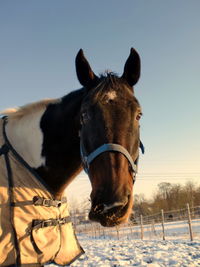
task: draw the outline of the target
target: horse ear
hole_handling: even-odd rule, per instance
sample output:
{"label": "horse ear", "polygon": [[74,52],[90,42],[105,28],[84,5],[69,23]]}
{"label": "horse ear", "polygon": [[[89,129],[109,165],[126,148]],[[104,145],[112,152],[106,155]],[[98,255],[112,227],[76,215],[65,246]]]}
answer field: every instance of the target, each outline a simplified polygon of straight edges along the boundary
{"label": "horse ear", "polygon": [[140,75],[140,57],[136,50],[133,48],[131,48],[129,57],[128,58],[125,64],[124,68],[124,72],[122,76],[123,79],[126,80],[131,87],[137,83],[139,79]]}
{"label": "horse ear", "polygon": [[94,81],[99,78],[94,74],[94,73],[91,68],[86,58],[85,57],[82,49],[80,49],[76,57],[76,71],[79,82],[85,87],[89,87],[93,85]]}

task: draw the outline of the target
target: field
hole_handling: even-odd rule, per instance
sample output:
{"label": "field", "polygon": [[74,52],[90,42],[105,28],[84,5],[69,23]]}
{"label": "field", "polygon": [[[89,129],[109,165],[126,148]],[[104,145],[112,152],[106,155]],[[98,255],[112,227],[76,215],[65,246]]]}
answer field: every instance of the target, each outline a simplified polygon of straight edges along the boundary
{"label": "field", "polygon": [[168,267],[166,266],[193,267],[200,266],[200,241],[195,241],[191,242],[187,241],[169,241],[147,240],[143,241],[137,240],[117,240],[95,239],[90,239],[82,237],[79,237],[79,239],[86,253],[86,254],[82,256],[71,265],[74,267],[80,267],[82,266],[95,267],[99,266],[104,267],[112,266],[113,267],[123,266],[154,267]]}
{"label": "field", "polygon": [[[144,239],[140,241],[140,226],[135,226],[130,232],[130,227],[122,227],[117,234],[114,228],[96,228],[94,236],[94,231],[78,233],[78,238],[82,247],[84,248],[85,254],[83,255],[70,266],[75,267],[117,267],[124,266],[153,267],[195,267],[200,266],[200,220],[198,219],[192,221],[194,241],[190,241],[190,237],[188,234],[188,226],[186,221],[171,222],[165,224],[166,241],[161,240],[163,238],[160,224],[155,224],[152,232],[152,226],[144,225]],[[48,265],[52,267],[56,265]],[[84,226],[86,230],[88,228]],[[101,231],[105,229],[104,232]]]}

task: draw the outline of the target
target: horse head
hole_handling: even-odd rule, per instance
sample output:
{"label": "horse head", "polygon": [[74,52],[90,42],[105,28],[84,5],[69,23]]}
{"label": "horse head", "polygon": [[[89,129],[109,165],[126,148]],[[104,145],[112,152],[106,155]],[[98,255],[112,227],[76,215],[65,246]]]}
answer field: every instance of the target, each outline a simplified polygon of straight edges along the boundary
{"label": "horse head", "polygon": [[136,171],[134,166],[138,158],[140,142],[139,131],[139,120],[142,114],[140,105],[134,94],[133,86],[136,84],[140,76],[140,58],[137,52],[132,48],[129,56],[125,64],[123,75],[120,77],[112,73],[108,73],[99,77],[95,75],[81,49],[76,58],[76,69],[78,79],[85,89],[86,93],[82,101],[80,112],[80,138],[82,159],[85,169],[89,176],[92,185],[91,200],[91,210],[89,214],[89,219],[100,222],[104,226],[114,226],[126,221],[131,213],[133,202],[132,194]]}

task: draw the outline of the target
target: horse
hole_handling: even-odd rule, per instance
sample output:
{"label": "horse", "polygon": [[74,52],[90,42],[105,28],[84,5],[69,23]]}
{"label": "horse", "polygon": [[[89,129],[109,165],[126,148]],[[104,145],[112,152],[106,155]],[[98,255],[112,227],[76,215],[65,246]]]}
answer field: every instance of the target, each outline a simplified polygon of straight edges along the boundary
{"label": "horse", "polygon": [[112,227],[127,221],[132,210],[133,202],[132,194],[137,170],[137,163],[139,155],[139,147],[141,147],[139,128],[139,121],[142,115],[141,105],[135,96],[133,86],[138,82],[140,75],[140,57],[135,49],[131,48],[129,56],[124,65],[124,71],[121,77],[111,72],[97,76],[93,71],[82,50],[78,52],[75,62],[77,76],[82,88],[72,92],[58,99],[48,99],[33,103],[14,109],[4,111],[4,134],[7,142],[33,173],[41,179],[46,189],[50,191],[55,201],[61,201],[65,189],[80,172],[84,169],[88,175],[92,186],[91,199],[91,208],[88,219],[99,222],[103,226]]}

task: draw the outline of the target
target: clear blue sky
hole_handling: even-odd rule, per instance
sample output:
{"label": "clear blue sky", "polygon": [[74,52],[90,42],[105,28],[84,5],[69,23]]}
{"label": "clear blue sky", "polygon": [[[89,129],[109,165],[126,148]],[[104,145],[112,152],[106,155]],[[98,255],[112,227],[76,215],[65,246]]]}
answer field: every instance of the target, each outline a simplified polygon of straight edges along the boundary
{"label": "clear blue sky", "polygon": [[171,0],[167,1],[155,0],[125,0],[92,1],[40,0],[20,0],[16,1],[6,0],[0,0],[0,91],[1,95],[0,110],[8,107],[17,106],[45,98],[60,97],[75,89],[80,87],[76,77],[74,61],[78,49],[83,48],[88,59],[97,74],[108,68],[120,74],[123,70],[124,63],[129,54],[130,47],[135,47],[141,55],[142,65],[142,72],[141,79],[135,89],[136,95],[142,104],[144,116],[141,121],[141,136],[146,148],[146,153],[140,161],[140,175],[135,189],[136,193],[143,192],[148,195],[163,178],[168,173],[178,173],[177,176],[170,174],[168,182],[185,182],[187,178],[200,178],[200,61],[200,0]]}

